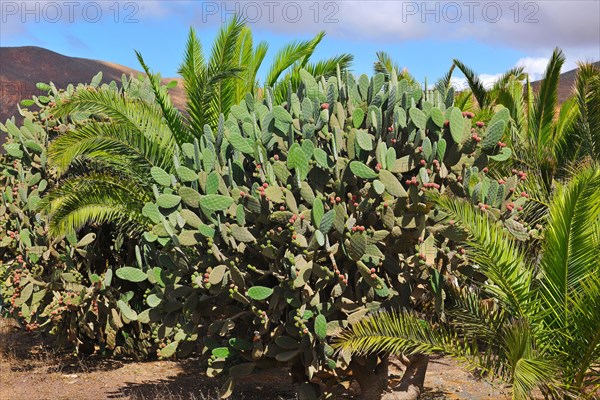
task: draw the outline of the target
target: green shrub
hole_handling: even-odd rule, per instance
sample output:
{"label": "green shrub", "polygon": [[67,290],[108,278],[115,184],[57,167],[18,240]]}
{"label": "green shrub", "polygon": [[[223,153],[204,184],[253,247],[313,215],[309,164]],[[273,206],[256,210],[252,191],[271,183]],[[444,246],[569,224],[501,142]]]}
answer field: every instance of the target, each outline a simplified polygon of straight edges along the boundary
{"label": "green shrub", "polygon": [[348,369],[350,358],[333,352],[328,338],[372,311],[389,307],[411,307],[443,316],[443,276],[463,266],[464,258],[455,242],[465,235],[427,201],[427,192],[441,192],[467,198],[522,239],[528,237],[527,229],[513,218],[526,198],[514,194],[518,176],[493,180],[486,175],[488,163],[506,161],[512,153],[501,141],[510,118],[506,109],[499,108],[489,121],[471,121],[472,115],[453,107],[453,92],[424,91],[417,85],[380,74],[371,77],[339,76],[317,82],[307,71],[301,71],[302,85],[284,104],[274,104],[271,90],[267,88],[261,102],[250,96],[233,108],[227,120],[221,119],[216,133],[206,128],[200,140],[181,146],[175,159],[176,175],[153,167],[155,201],[144,206],[143,213],[156,225],[144,234],[137,269],[116,270],[117,276],[152,287],[146,294],[146,306],[137,308],[130,304],[120,310],[153,325],[153,339],[160,344],[159,357],[184,356],[200,341],[210,377],[228,371],[230,377],[223,390],[229,392],[234,377],[280,363],[291,364],[300,382],[301,397],[314,398],[319,388],[311,382],[317,374],[331,387],[345,378],[339,372]]}

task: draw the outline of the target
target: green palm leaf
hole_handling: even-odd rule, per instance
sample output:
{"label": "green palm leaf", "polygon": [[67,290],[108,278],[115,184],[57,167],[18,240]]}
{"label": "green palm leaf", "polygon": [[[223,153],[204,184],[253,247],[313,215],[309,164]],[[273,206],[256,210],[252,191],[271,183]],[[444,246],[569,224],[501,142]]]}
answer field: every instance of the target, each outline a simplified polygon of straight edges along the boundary
{"label": "green palm leaf", "polygon": [[571,313],[568,326],[565,331],[571,333],[561,349],[569,355],[565,359],[569,362],[566,367],[567,375],[573,379],[573,387],[580,391],[586,381],[600,383],[600,341],[600,295],[600,274],[596,272],[589,275],[581,281],[578,291],[573,293],[571,299]]}
{"label": "green palm leaf", "polygon": [[552,148],[553,158],[556,164],[555,168],[566,165],[572,160],[576,160],[579,158],[577,155],[581,141],[578,135],[577,128],[577,124],[581,117],[581,113],[577,102],[574,97],[568,99],[561,105],[558,117],[554,122],[554,131],[552,143],[546,146]]}
{"label": "green palm leaf", "polygon": [[151,199],[147,193],[139,190],[139,186],[135,184],[109,174],[97,173],[66,179],[43,199],[40,207],[44,208],[50,215],[50,235],[59,236],[74,232],[88,224],[100,224],[115,223],[118,228],[130,234],[140,233],[146,227],[147,219],[141,215],[141,206]]}
{"label": "green palm leaf", "polygon": [[256,87],[258,71],[266,55],[268,49],[268,45],[265,41],[261,42],[254,49],[253,44],[252,30],[249,27],[245,26],[238,38],[236,49],[237,58],[234,62],[236,66],[242,70],[239,75],[239,79],[232,80],[228,83],[234,88],[230,89],[235,92],[235,105],[242,101],[248,93],[254,93]]}
{"label": "green palm leaf", "polygon": [[204,120],[204,110],[203,108],[205,84],[207,79],[206,74],[206,63],[201,44],[193,28],[190,28],[186,45],[186,49],[183,62],[180,66],[178,71],[184,80],[184,86],[187,98],[187,111],[190,116],[190,128],[195,136],[199,135],[203,132]]}
{"label": "green palm leaf", "polygon": [[596,160],[600,159],[600,113],[596,110],[600,110],[600,66],[597,64],[581,63],[578,70],[575,85],[575,96],[577,104],[581,114],[577,129],[577,133],[579,137],[578,143],[580,143],[579,150],[583,155],[589,155]]}
{"label": "green palm leaf", "polygon": [[441,93],[445,95],[451,87],[451,81],[454,70],[456,66],[455,64],[452,64],[450,68],[446,74],[436,82],[436,89]]}
{"label": "green palm leaf", "polygon": [[471,204],[463,200],[446,196],[439,196],[433,200],[438,206],[468,232],[469,236],[467,243],[469,249],[468,256],[492,281],[491,285],[486,285],[485,289],[497,297],[504,307],[517,317],[522,317],[528,315],[531,300],[530,289],[532,277],[532,272],[527,263],[524,253],[515,243],[514,239],[508,236],[496,222],[491,220],[478,209],[474,208]]}
{"label": "green palm leaf", "polygon": [[511,83],[511,81],[515,80],[520,81],[524,80],[525,76],[523,67],[513,67],[504,73],[495,81],[491,91],[501,90]]}
{"label": "green palm leaf", "polygon": [[162,111],[162,114],[174,137],[179,145],[191,141],[192,137],[190,133],[185,119],[179,110],[173,106],[172,102],[166,88],[160,86],[160,81],[157,75],[152,74],[145,63],[141,54],[136,51],[136,55],[150,82],[156,100]]}
{"label": "green palm leaf", "polygon": [[460,71],[464,74],[472,94],[478,102],[479,108],[484,108],[488,106],[490,99],[487,91],[483,83],[474,71],[458,60],[454,58],[453,62]]}
{"label": "green palm leaf", "polygon": [[312,75],[317,78],[322,77],[326,79],[332,76],[335,76],[337,72],[337,68],[339,65],[340,70],[347,70],[352,63],[354,57],[350,54],[342,54],[329,58],[330,59],[321,60],[315,63],[309,63],[303,68],[306,70]]}
{"label": "green palm leaf", "polygon": [[540,264],[543,275],[542,282],[542,296],[548,307],[554,311],[554,317],[559,322],[568,315],[571,305],[570,297],[579,290],[582,281],[591,273],[600,273],[600,263],[597,258],[600,245],[597,241],[597,236],[600,213],[600,169],[591,168],[575,176],[567,186],[559,188],[551,203],[548,224],[545,231],[545,240],[543,252]]}
{"label": "green palm leaf", "polygon": [[395,70],[396,76],[401,76],[402,71],[398,63],[394,61],[390,55],[386,52],[382,51],[378,51],[376,54],[377,61],[374,62],[374,71],[377,73],[383,73],[389,80],[389,78]]}
{"label": "green palm leaf", "polygon": [[477,350],[460,342],[457,336],[443,328],[435,326],[419,317],[413,312],[403,310],[388,312],[384,311],[372,314],[354,324],[334,339],[333,347],[339,350],[361,355],[376,353],[403,354],[422,353],[430,354],[442,352],[463,355],[468,358],[477,356]]}
{"label": "green palm leaf", "polygon": [[535,346],[535,339],[530,326],[526,321],[516,321],[505,327],[502,337],[502,353],[501,358],[505,359],[505,368],[510,369],[504,372],[506,376],[510,376],[513,390],[513,399],[524,399],[530,396],[531,392],[537,387],[544,387],[555,384],[555,377],[557,373],[557,368],[551,361],[540,356]]}
{"label": "green palm leaf", "polygon": [[204,103],[206,110],[206,118],[205,123],[215,128],[217,124],[220,113],[227,115],[230,109],[235,103],[235,93],[232,89],[230,79],[238,78],[238,73],[242,72],[244,68],[236,66],[238,42],[245,26],[244,22],[235,15],[229,23],[223,26],[219,31],[211,49],[211,54],[207,64],[207,86],[205,94]]}
{"label": "green palm leaf", "polygon": [[277,102],[281,103],[287,101],[289,89],[293,92],[297,90],[301,82],[300,71],[303,68],[318,80],[322,77],[326,79],[337,74],[338,65],[341,72],[347,70],[353,61],[353,56],[348,54],[342,54],[325,60],[321,60],[315,63],[310,63],[306,64],[299,62],[295,63],[292,67],[279,82],[274,88],[274,96]]}
{"label": "green palm leaf", "polygon": [[397,62],[393,61],[392,57],[386,52],[382,51],[378,51],[376,54],[377,60],[374,64],[374,71],[377,73],[383,73],[388,81],[394,71],[399,80],[404,79],[408,80],[410,84],[415,84],[417,81],[408,71],[406,68],[402,69]]}
{"label": "green palm leaf", "polygon": [[76,112],[89,113],[102,118],[109,119],[127,129],[142,134],[147,134],[151,132],[166,141],[172,136],[169,130],[165,130],[160,108],[155,104],[144,101],[138,98],[127,96],[115,90],[106,89],[91,89],[89,90],[78,90],[64,102],[58,104],[51,115],[57,118],[65,117]]}
{"label": "green palm leaf", "polygon": [[526,108],[523,85],[518,77],[514,75],[510,75],[502,86],[497,89],[494,94],[496,103],[501,104],[509,110],[512,123],[514,126],[515,138],[516,140],[526,138],[527,127]]}
{"label": "green palm leaf", "polygon": [[76,130],[60,136],[51,143],[48,151],[50,164],[57,167],[59,173],[64,173],[75,159],[80,156],[97,157],[110,164],[128,166],[136,165],[136,170],[147,171],[153,166],[158,166],[169,171],[173,169],[172,158],[175,144],[173,140],[166,141],[152,137],[147,137],[136,132],[122,130],[122,126],[112,123],[91,123],[80,127]]}
{"label": "green palm leaf", "polygon": [[565,60],[563,52],[559,49],[555,49],[549,62],[542,81],[538,95],[530,114],[530,133],[537,149],[542,149],[553,141],[553,133],[552,129],[558,100],[558,85],[560,77],[560,72]]}
{"label": "green palm leaf", "polygon": [[325,36],[325,32],[323,31],[317,34],[313,39],[305,41],[296,41],[288,44],[282,48],[277,52],[266,76],[265,82],[265,86],[274,87],[278,81],[280,76],[289,68],[297,62],[304,64],[313,53],[317,46]]}

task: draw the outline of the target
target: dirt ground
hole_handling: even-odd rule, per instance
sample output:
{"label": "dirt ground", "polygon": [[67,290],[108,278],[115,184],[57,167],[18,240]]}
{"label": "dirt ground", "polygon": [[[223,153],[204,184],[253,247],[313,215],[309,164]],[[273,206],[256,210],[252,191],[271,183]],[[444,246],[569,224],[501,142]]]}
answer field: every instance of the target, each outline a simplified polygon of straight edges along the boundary
{"label": "dirt ground", "polygon": [[[218,399],[217,393],[222,381],[208,377],[201,371],[197,358],[178,361],[127,362],[93,357],[78,358],[65,354],[58,354],[34,334],[20,332],[9,320],[0,320],[0,400],[88,400],[115,399],[202,400]],[[494,399],[503,400],[510,398],[507,387],[495,386],[476,379],[450,359],[440,358],[431,361],[426,376],[426,393],[422,398],[426,400],[440,399],[457,400],[461,399],[484,400]],[[232,399],[255,400],[286,400],[295,398],[293,386],[286,370],[262,371],[237,384]],[[392,378],[401,376],[402,371],[392,369]],[[343,398],[355,398],[350,394]]]}

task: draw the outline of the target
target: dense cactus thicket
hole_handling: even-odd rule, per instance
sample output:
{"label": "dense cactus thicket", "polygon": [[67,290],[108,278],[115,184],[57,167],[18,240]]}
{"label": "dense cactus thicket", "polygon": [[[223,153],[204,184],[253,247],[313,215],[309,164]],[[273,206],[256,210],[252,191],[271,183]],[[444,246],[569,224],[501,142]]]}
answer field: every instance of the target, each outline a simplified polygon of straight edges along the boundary
{"label": "dense cactus thicket", "polygon": [[[337,77],[318,81],[303,69],[299,89],[282,104],[276,104],[270,87],[259,100],[250,95],[221,119],[215,132],[207,126],[194,142],[175,148],[175,175],[156,167],[150,169],[155,201],[145,204],[142,212],[149,228],[139,238],[126,237],[119,231],[95,227],[65,238],[48,239],[45,219],[37,204],[55,180],[45,163],[48,137],[91,119],[102,124],[100,116],[74,114],[57,121],[47,117],[57,97],[64,103],[75,90],[113,90],[152,102],[148,81],[131,80],[125,88],[95,83],[62,92],[48,86],[50,97],[34,98],[41,112],[24,111],[25,121],[20,129],[10,122],[1,127],[8,132],[7,155],[3,163],[2,228],[2,296],[7,310],[33,329],[50,330],[77,345],[98,344],[106,352],[144,357],[154,353],[165,358],[201,352],[209,375],[229,375],[223,392],[230,393],[234,377],[279,364],[290,364],[303,399],[334,391],[357,365],[347,354],[334,352],[328,339],[374,310],[407,307],[444,319],[445,277],[458,270],[476,280],[482,277],[466,263],[459,241],[465,234],[427,200],[430,193],[450,193],[476,204],[520,240],[532,234],[516,220],[526,196],[515,191],[520,175],[491,179],[487,170],[512,155],[501,139],[509,123],[509,112],[500,106],[488,121],[473,121],[473,115],[453,106],[454,91],[425,91],[393,74],[358,77],[338,72]],[[366,360],[366,368],[376,369],[377,358]]]}
{"label": "dense cactus thicket", "polygon": [[2,193],[2,203],[0,207],[0,255],[2,259],[0,266],[0,287],[2,314],[14,315],[28,331],[52,332],[59,341],[70,343],[85,351],[93,351],[95,344],[99,345],[104,354],[126,355],[145,357],[150,346],[148,330],[140,324],[123,325],[118,310],[118,302],[124,299],[130,300],[139,290],[128,282],[121,282],[112,274],[113,266],[122,264],[127,260],[126,237],[102,228],[92,228],[64,237],[49,237],[49,224],[47,216],[40,211],[43,201],[50,191],[59,187],[61,182],[47,162],[48,143],[60,134],[72,130],[76,124],[85,124],[99,117],[89,113],[75,113],[64,119],[57,119],[51,115],[57,102],[65,102],[77,91],[119,91],[149,102],[153,97],[147,81],[124,78],[125,86],[119,90],[115,83],[100,85],[101,73],[88,85],[69,86],[66,90],[58,90],[54,85],[38,84],[40,90],[49,91],[47,96],[36,96],[31,100],[24,100],[22,104],[38,111],[20,110],[23,120],[21,128],[16,126],[13,118],[0,126],[8,141],[4,146],[6,153],[0,160]]}
{"label": "dense cactus thicket", "polygon": [[419,86],[381,74],[371,77],[346,75],[318,81],[302,70],[302,86],[282,104],[275,104],[269,88],[260,101],[249,95],[219,125],[216,133],[207,128],[196,142],[183,145],[175,159],[176,175],[153,167],[155,201],[145,204],[143,214],[155,225],[143,235],[137,266],[118,269],[116,275],[145,287],[146,306],[137,308],[124,302],[118,304],[126,320],[153,324],[153,337],[160,345],[159,356],[187,355],[199,343],[207,361],[209,376],[227,372],[231,378],[279,363],[292,363],[303,398],[312,398],[320,389],[310,381],[319,376],[329,390],[342,379],[352,360],[343,354],[335,354],[327,338],[371,312],[385,307],[411,307],[443,316],[444,276],[463,266],[464,256],[455,243],[463,235],[444,214],[437,212],[428,201],[428,193],[440,192],[468,198],[522,239],[530,233],[514,217],[526,198],[515,193],[518,175],[493,180],[486,175],[490,163],[506,160],[512,153],[501,141],[509,118],[507,109],[498,109],[489,121],[472,121],[472,115],[453,107],[453,92],[423,91]]}

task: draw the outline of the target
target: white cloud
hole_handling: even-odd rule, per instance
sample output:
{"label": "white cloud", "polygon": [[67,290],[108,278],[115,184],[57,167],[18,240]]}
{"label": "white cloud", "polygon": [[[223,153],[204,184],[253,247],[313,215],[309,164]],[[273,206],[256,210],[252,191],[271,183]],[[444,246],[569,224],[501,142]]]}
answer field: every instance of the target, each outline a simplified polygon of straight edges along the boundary
{"label": "white cloud", "polygon": [[529,75],[530,81],[538,80],[542,78],[549,60],[549,58],[539,57],[526,57],[518,60],[515,66],[518,67],[523,67],[525,72]]}
{"label": "white cloud", "polygon": [[[74,15],[76,21],[85,21],[84,8],[89,4],[88,18],[100,7],[104,23],[114,20],[117,3],[120,19],[130,15],[141,23],[175,16],[185,24],[194,23],[197,27],[218,25],[237,11],[242,13],[253,25],[275,33],[312,34],[325,29],[331,37],[383,43],[396,43],[414,39],[451,40],[475,40],[484,44],[516,48],[536,57],[546,56],[553,47],[558,46],[587,59],[600,59],[600,2],[595,0],[512,1],[466,0],[445,1],[369,0],[308,1],[276,0],[205,0],[201,1],[181,0],[140,0],[129,2],[107,2],[99,1],[61,2],[43,0],[26,4],[22,2],[2,2],[2,14],[3,34],[22,34],[24,28],[33,23],[29,14],[25,24],[20,25],[25,8],[37,7],[42,18],[52,17],[57,5],[62,13],[62,22],[72,23],[67,5],[76,3]],[[16,12],[5,7],[19,8]]]}
{"label": "white cloud", "polygon": [[459,78],[460,77],[453,76],[450,81],[451,86],[457,90],[462,90],[468,88],[468,86],[467,79],[463,77]]}
{"label": "white cloud", "polygon": [[482,81],[484,85],[484,87],[488,88],[492,86],[501,76],[503,74],[482,74],[479,76]]}
{"label": "white cloud", "polygon": [[[277,34],[303,35],[314,34],[324,29],[330,38],[338,38],[385,45],[417,40],[432,40],[438,42],[457,40],[476,41],[485,45],[516,49],[536,59],[549,56],[555,47],[562,47],[567,57],[564,70],[576,68],[576,61],[581,60],[595,61],[600,60],[600,1],[590,0],[563,0],[518,2],[479,0],[434,1],[378,0],[343,0],[323,2],[280,0],[241,1],[237,0],[208,0],[198,4],[193,15],[193,22],[196,26],[213,28],[237,11],[244,13],[253,27]],[[524,60],[529,72],[537,78],[541,73],[529,60]]]}
{"label": "white cloud", "polygon": [[[483,82],[484,87],[488,88],[492,87],[495,82],[500,78],[502,74],[479,74],[479,79]],[[461,90],[469,88],[466,78],[462,77],[453,76],[451,79],[451,86],[457,90]]]}
{"label": "white cloud", "polygon": [[[542,79],[546,70],[546,68],[550,58],[546,57],[523,57],[518,60],[513,67],[523,67],[523,71],[529,75],[530,81],[537,81]],[[577,61],[592,61],[581,57],[577,57],[573,53],[573,57],[569,58],[569,52],[566,55],[567,58],[561,70],[562,73],[569,71],[573,69],[577,68]],[[495,74],[487,74],[479,74],[479,78],[487,88],[491,87],[502,75],[501,73]],[[451,79],[451,85],[457,89],[469,88],[466,78],[454,76]]]}

